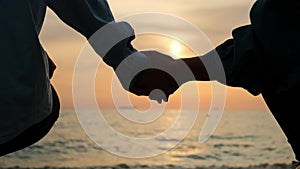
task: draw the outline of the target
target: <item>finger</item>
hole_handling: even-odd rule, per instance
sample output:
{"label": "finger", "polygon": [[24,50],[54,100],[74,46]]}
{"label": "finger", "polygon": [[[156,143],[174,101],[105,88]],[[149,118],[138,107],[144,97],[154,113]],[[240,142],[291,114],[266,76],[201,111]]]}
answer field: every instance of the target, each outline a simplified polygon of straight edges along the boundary
{"label": "finger", "polygon": [[149,97],[150,100],[157,101],[159,104],[160,101],[158,100],[162,100],[158,98],[153,96],[153,95],[150,94]]}
{"label": "finger", "polygon": [[149,99],[155,101],[159,104],[162,104],[163,100],[162,102],[162,99],[156,98],[151,98],[149,95]]}
{"label": "finger", "polygon": [[151,100],[155,100],[160,104],[161,104],[163,100],[167,100],[165,93],[161,90],[159,89],[154,89],[156,90],[152,90],[149,95],[149,97]]}
{"label": "finger", "polygon": [[162,100],[160,99],[157,101],[160,105],[162,102]]}

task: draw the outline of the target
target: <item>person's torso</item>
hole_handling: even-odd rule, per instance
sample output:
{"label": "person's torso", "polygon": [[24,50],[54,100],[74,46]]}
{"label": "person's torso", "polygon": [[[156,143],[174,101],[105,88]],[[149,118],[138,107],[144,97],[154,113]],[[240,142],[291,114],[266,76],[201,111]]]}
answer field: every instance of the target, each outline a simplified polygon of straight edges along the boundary
{"label": "person's torso", "polygon": [[5,142],[13,138],[27,128],[40,121],[47,116],[48,116],[51,110],[51,95],[50,84],[47,70],[48,64],[44,51],[39,41],[38,35],[44,19],[46,8],[42,1],[30,0],[24,0],[20,1],[16,0],[12,0],[8,1],[0,0],[0,20],[1,24],[0,29],[0,79],[1,77],[0,89],[0,144]]}
{"label": "person's torso", "polygon": [[276,83],[283,88],[287,88],[287,86],[291,86],[300,85],[300,56],[299,49],[300,43],[299,39],[300,37],[300,27],[298,26],[300,21],[300,14],[299,10],[300,6],[300,2],[296,1],[292,1],[286,2],[274,0],[258,0],[251,11],[251,23],[256,33],[263,53],[263,57],[261,57],[262,70],[265,79],[265,83],[275,84]]}

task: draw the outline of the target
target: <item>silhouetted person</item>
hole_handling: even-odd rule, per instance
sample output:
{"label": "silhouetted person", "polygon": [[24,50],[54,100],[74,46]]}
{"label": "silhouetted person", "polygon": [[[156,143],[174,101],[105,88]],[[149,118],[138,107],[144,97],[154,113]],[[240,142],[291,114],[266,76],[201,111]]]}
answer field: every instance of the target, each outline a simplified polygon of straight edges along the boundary
{"label": "silhouetted person", "polygon": [[[130,79],[134,76],[134,69],[147,64],[147,57],[137,51],[132,47],[131,42],[134,38],[134,32],[130,25],[124,22],[115,22],[106,0],[11,0],[7,1],[0,1],[0,20],[1,24],[0,29],[0,79],[1,77],[0,90],[0,156],[22,149],[35,143],[46,135],[52,127],[59,115],[60,106],[58,97],[50,82],[55,66],[43,48],[39,40],[39,35],[44,19],[47,6],[54,11],[62,21],[80,33],[88,39],[101,28],[106,26],[106,32],[100,36],[95,36],[90,43],[101,56],[106,64],[116,70],[120,63],[124,61],[123,67],[126,71],[118,72],[117,76],[125,89],[129,90]],[[131,85],[132,91],[138,91],[142,90]],[[112,43],[108,52],[103,47],[109,47],[106,43]],[[120,40],[113,44],[111,39]]]}
{"label": "silhouetted person", "polygon": [[[201,57],[190,58],[178,60],[174,60],[163,54],[152,51],[144,52],[148,57],[161,58],[166,57],[162,61],[167,70],[171,70],[181,74],[179,61],[184,61],[189,67],[193,73],[196,79],[189,79],[203,81],[216,80],[229,86],[244,88],[254,95],[262,94],[267,105],[285,134],[295,154],[295,159],[300,159],[300,143],[299,120],[296,115],[300,113],[298,106],[299,105],[300,87],[300,14],[300,1],[292,0],[288,1],[268,0],[257,0],[253,6],[250,13],[251,23],[247,25],[236,28],[232,33],[232,39],[229,39],[222,44],[216,47],[216,52],[213,51]],[[149,78],[153,74],[159,70],[150,69],[143,72],[145,76],[148,72],[148,76],[137,77],[138,81],[137,85],[143,88],[149,88],[148,92],[157,88],[163,90],[167,96],[176,91],[178,87],[184,83],[177,84],[174,79],[172,80],[170,75],[162,72],[159,80],[157,77]],[[226,83],[220,79],[210,79],[203,63],[208,63],[211,67],[216,59],[221,59],[224,68],[226,79]],[[299,162],[294,162],[295,169],[299,164]]]}

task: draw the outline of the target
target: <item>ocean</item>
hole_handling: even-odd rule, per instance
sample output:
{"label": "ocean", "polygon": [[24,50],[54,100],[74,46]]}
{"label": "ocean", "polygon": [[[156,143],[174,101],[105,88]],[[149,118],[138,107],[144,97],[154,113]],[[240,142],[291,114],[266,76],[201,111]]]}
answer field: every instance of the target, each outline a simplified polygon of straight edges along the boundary
{"label": "ocean", "polygon": [[[207,116],[205,111],[201,111],[185,138],[179,140],[157,139],[161,147],[174,141],[178,143],[163,153],[143,158],[134,158],[117,155],[128,151],[137,145],[126,143],[112,137],[107,138],[115,147],[114,152],[109,151],[95,143],[82,128],[74,110],[62,110],[59,119],[49,134],[37,143],[27,148],[0,158],[0,168],[221,168],[284,168],[288,168],[293,158],[293,153],[284,135],[278,125],[269,111],[265,110],[243,110],[225,111],[219,125],[214,133],[206,142],[202,143],[198,141],[200,131],[203,123],[203,119]],[[162,132],[171,127],[180,111],[176,110],[167,110],[157,119],[149,123],[137,124],[131,124],[114,110],[104,110],[102,112],[109,125],[117,131],[126,136],[140,138],[154,136]],[[151,151],[145,148],[140,150],[141,155]],[[184,110],[182,115],[189,115],[191,110]],[[98,135],[101,139],[101,127]],[[152,149],[156,149],[158,145],[154,145]],[[143,145],[143,141],[139,144]],[[132,111],[128,109],[125,111]]]}

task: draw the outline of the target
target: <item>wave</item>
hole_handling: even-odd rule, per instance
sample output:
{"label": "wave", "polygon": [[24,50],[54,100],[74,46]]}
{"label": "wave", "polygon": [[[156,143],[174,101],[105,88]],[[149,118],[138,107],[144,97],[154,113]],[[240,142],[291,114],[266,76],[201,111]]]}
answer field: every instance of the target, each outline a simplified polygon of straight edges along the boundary
{"label": "wave", "polygon": [[29,167],[23,167],[17,166],[13,167],[3,168],[0,167],[0,169],[291,169],[291,165],[289,164],[268,164],[252,165],[244,167],[233,167],[224,165],[222,166],[216,166],[200,167],[202,166],[194,167],[186,167],[171,165],[158,166],[140,165],[135,165],[131,166],[126,164],[118,164],[120,165],[108,166],[103,166],[83,167],[52,167],[48,166],[35,168]]}

